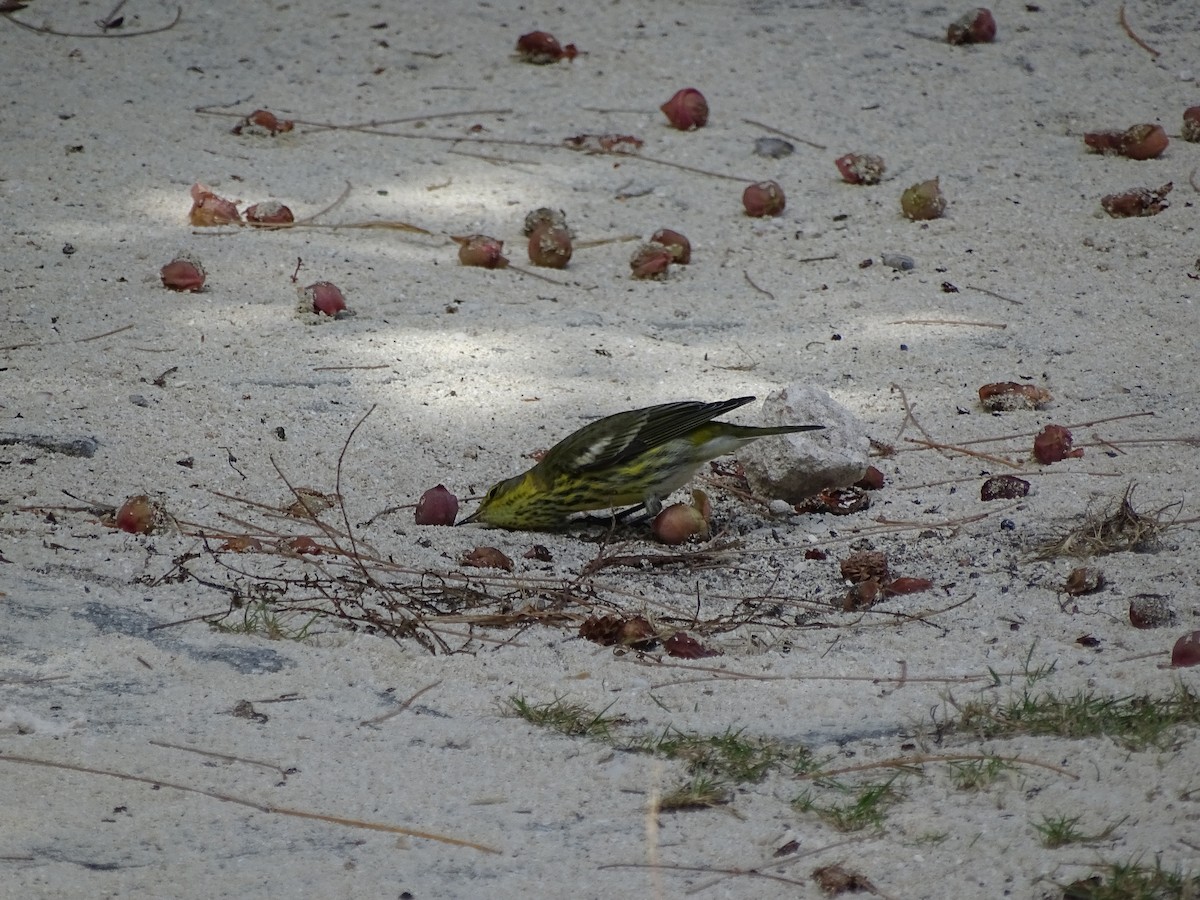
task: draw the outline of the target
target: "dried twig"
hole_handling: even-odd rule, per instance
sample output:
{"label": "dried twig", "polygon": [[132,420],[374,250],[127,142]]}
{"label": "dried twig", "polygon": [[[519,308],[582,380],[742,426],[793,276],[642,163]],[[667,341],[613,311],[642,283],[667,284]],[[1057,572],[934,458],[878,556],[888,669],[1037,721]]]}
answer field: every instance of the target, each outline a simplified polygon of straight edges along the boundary
{"label": "dried twig", "polygon": [[[908,424],[911,423],[925,438],[931,448],[937,444],[932,437],[924,428],[914,416],[912,407],[908,400],[904,389],[896,383],[892,383],[889,388],[900,395],[905,413],[905,417],[896,435],[897,440],[902,436]],[[942,455],[949,456],[948,452]]]}
{"label": "dried twig", "polygon": [[1119,9],[1118,21],[1125,32],[1137,45],[1148,52],[1155,58],[1160,57],[1160,52],[1151,46],[1138,36],[1132,29],[1127,20],[1125,4],[1122,4]]}
{"label": "dried twig", "polygon": [[809,140],[789,133],[769,125],[745,117],[742,122],[757,127],[774,134],[802,143],[819,150],[827,150],[827,147]]}
{"label": "dried twig", "polygon": [[359,723],[359,727],[371,725],[375,725],[399,715],[411,707],[414,702],[422,695],[441,684],[443,680],[439,679],[422,688],[410,696],[396,708],[388,711],[376,717],[364,720]]}
{"label": "dried twig", "polygon": [[315,820],[349,827],[389,833],[424,839],[494,854],[500,853],[498,849],[474,842],[437,833],[398,826],[258,803],[231,795],[152,778],[68,763],[10,754],[0,754],[0,762],[9,762],[108,777],[151,785],[156,788],[164,787],[184,792],[202,795],[220,801],[247,807],[263,813]]}
{"label": "dried twig", "polygon": [[86,39],[103,38],[128,38],[154,34],[167,31],[175,27],[182,18],[182,7],[177,7],[176,13],[173,19],[166,25],[139,31],[116,32],[106,29],[98,33],[93,32],[81,33],[59,31],[46,26],[34,26],[16,19],[11,13],[0,17],[6,19],[19,27],[36,33],[54,36]]}
{"label": "dried twig", "polygon": [[158,740],[150,739],[148,743],[155,746],[188,752],[228,762],[236,762],[259,767],[277,773],[286,780],[289,770],[275,764],[233,755],[225,754]]}
{"label": "dried twig", "polygon": [[967,449],[963,446],[910,438],[903,438],[906,442],[914,444],[926,449],[935,449],[941,451],[946,455],[951,452],[982,459],[1014,469],[1020,469],[1023,465],[992,454]]}
{"label": "dried twig", "polygon": [[963,285],[968,289],[973,290],[1004,301],[1014,305],[1024,305],[1023,302],[1008,297],[988,289],[972,285]]}
{"label": "dried twig", "polygon": [[758,285],[751,277],[748,270],[743,270],[743,275],[746,282],[756,291],[768,297],[773,301],[776,299],[774,294]]}
{"label": "dried twig", "polygon": [[1007,328],[1007,324],[978,321],[968,321],[933,319],[911,319],[907,320],[896,320],[889,323],[895,325],[903,324],[922,325],[940,325],[985,327],[1003,330]]}

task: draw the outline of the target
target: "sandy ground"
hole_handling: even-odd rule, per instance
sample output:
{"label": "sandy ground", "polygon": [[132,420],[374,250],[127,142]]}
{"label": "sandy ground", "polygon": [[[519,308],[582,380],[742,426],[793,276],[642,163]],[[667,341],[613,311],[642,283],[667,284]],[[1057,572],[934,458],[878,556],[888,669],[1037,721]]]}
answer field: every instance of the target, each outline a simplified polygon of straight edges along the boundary
{"label": "sandy ground", "polygon": [[[13,18],[78,36],[52,36],[0,21],[6,83],[0,166],[0,303],[7,323],[0,366],[0,891],[14,897],[819,897],[812,869],[840,862],[892,897],[1061,897],[1061,885],[1131,859],[1199,870],[1200,764],[1192,729],[1160,749],[1129,751],[1108,737],[983,739],[944,728],[964,702],[1041,692],[1160,696],[1200,685],[1200,670],[1164,668],[1176,637],[1199,627],[1196,526],[1169,529],[1156,552],[1105,556],[1101,590],[1071,598],[1060,589],[1079,559],[1036,560],[1030,550],[1135,487],[1137,509],[1191,519],[1199,399],[1195,145],[1178,140],[1182,109],[1197,103],[1194,13],[1186,3],[1132,3],[1127,21],[1157,57],[1121,29],[1116,3],[996,5],[997,43],[953,48],[942,37],[961,8],[901,3],[596,3],[577,15],[551,3],[188,4],[172,29],[120,38],[171,23],[172,5],[131,1],[107,40],[95,25],[109,3],[37,0]],[[887,476],[870,509],[852,516],[784,515],[711,484],[719,532],[702,561],[581,573],[599,553],[668,553],[636,531],[603,548],[580,532],[543,535],[414,526],[408,504],[438,481],[465,498],[530,465],[527,456],[601,414],[673,400],[759,395],[795,382],[825,389],[896,453],[872,460]],[[510,714],[511,698],[575,703],[618,717],[618,743],[669,729],[805,746],[830,769],[909,755],[995,754],[1024,760],[978,792],[958,789],[944,761],[902,775],[881,826],[845,834],[792,802],[813,785],[777,769],[710,809],[664,813],[659,798],[690,778],[684,763],[534,726]],[[232,594],[249,609],[396,600],[430,616],[446,654],[318,617],[303,641],[217,630],[201,618],[228,610]],[[342,447],[369,411],[342,458],[340,492],[363,560],[223,553],[207,534],[331,535],[270,511],[293,501],[287,483],[334,493]],[[460,266],[448,234],[492,233],[526,269],[522,217],[540,205],[564,209],[580,246],[554,280]],[[193,230],[188,189],[197,180],[242,203],[280,199],[321,223],[407,222],[426,229]],[[580,621],[596,613],[637,615],[690,632],[723,655],[694,662],[598,646],[576,636]],[[933,580],[935,588],[846,614],[838,560],[861,548],[886,552],[894,573]],[[690,236],[694,261],[658,283],[630,279],[631,242],[667,225]],[[1086,152],[1083,131],[1160,122],[1174,138],[1162,158],[1141,162]],[[99,510],[143,491],[161,499],[177,525],[147,537],[109,528]],[[991,415],[978,405],[978,386],[1012,379],[1049,389],[1049,407]],[[1170,182],[1170,208],[1158,216],[1117,220],[1101,212],[1101,195]],[[657,106],[685,85],[705,92],[710,124],[692,134],[670,130]],[[902,189],[937,175],[949,203],[945,218],[919,225],[898,214]],[[516,60],[516,37],[541,27],[586,53],[544,68]],[[1050,422],[1071,425],[1084,456],[1041,467],[1029,457],[1033,434]],[[335,281],[357,315],[330,322],[298,309],[297,285]],[[181,250],[200,256],[209,276],[203,293],[173,294],[159,284],[158,269]],[[784,215],[759,221],[741,214],[743,185],[770,177],[788,193]],[[581,133],[621,133],[645,140],[639,156],[588,155],[556,146]],[[850,150],[882,155],[888,174],[876,187],[843,184],[832,161]],[[276,138],[230,134],[236,118],[196,110],[239,115],[264,106],[299,123]],[[1025,500],[980,502],[980,482],[989,474],[1022,474],[1034,487]],[[1166,629],[1131,628],[1129,600],[1159,594],[1177,617]],[[1048,850],[1034,825],[1072,816],[1093,841]],[[476,544],[495,545],[516,561],[513,574],[458,565]],[[766,125],[800,139],[785,159],[754,154]],[[522,627],[485,627],[477,617],[523,610]],[[843,778],[850,787],[897,774],[882,768]],[[882,265],[883,253],[911,256],[911,272]],[[922,448],[921,439],[988,454]],[[309,617],[281,612],[287,634]],[[320,519],[345,531],[337,507]]]}

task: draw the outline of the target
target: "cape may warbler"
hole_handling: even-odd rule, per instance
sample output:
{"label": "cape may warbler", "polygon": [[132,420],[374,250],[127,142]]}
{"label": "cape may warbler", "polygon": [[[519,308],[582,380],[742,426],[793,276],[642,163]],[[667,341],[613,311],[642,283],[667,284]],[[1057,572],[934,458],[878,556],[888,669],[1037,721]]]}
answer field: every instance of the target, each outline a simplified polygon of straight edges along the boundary
{"label": "cape may warbler", "polygon": [[692,401],[678,402],[618,413],[587,424],[552,447],[537,464],[524,473],[498,483],[490,489],[477,510],[462,523],[477,522],[509,529],[539,530],[561,527],[574,512],[630,506],[644,506],[649,515],[658,515],[665,497],[688,482],[702,463],[731,452],[759,437],[820,429],[821,425],[753,427],[713,421],[716,417],[755,400],[752,396],[711,403]]}

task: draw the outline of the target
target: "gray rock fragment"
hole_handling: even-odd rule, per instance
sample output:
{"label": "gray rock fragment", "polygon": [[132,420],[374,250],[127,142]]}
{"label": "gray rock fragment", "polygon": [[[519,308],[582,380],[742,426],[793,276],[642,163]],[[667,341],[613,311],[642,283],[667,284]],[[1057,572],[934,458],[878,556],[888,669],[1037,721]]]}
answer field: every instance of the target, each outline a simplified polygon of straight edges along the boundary
{"label": "gray rock fragment", "polygon": [[825,489],[849,486],[862,478],[868,465],[869,438],[863,424],[850,410],[833,400],[826,391],[813,385],[795,383],[769,395],[764,404],[761,425],[768,426],[791,424],[823,424],[825,430],[805,432],[757,441],[739,451],[738,456],[751,486],[761,496],[797,503]]}

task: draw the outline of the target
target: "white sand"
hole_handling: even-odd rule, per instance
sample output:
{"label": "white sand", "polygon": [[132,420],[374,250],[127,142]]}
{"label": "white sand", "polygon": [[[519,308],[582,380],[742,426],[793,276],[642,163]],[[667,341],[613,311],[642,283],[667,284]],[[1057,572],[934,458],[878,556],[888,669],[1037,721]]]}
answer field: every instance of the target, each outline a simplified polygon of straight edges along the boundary
{"label": "white sand", "polygon": [[[1190,4],[1131,4],[1129,24],[1161,54],[1156,59],[1121,30],[1115,2],[1068,10],[1001,3],[995,45],[950,48],[941,37],[962,8],[903,4],[611,3],[569,15],[554,5],[553,4],[188,4],[174,29],[124,40],[54,37],[0,22],[5,78],[0,196],[9,226],[0,244],[3,434],[96,440],[90,459],[18,441],[0,448],[0,892],[15,897],[684,897],[819,897],[811,869],[841,861],[890,897],[1032,897],[1131,858],[1199,871],[1200,760],[1191,730],[1176,749],[1129,752],[1108,738],[981,740],[937,730],[962,702],[1020,692],[1026,669],[1055,666],[1034,692],[1166,695],[1200,671],[1163,669],[1174,639],[1198,626],[1196,528],[1174,528],[1157,554],[1119,553],[1097,561],[1107,586],[1071,601],[1058,590],[1078,560],[1034,561],[1028,549],[1136,484],[1135,506],[1193,518],[1198,400],[1196,146],[1174,138],[1161,160],[1137,162],[1087,153],[1081,132],[1158,121],[1176,136],[1183,108],[1200,103]],[[460,554],[481,542],[505,550],[524,581],[571,582],[598,549],[575,534],[533,535],[414,527],[409,510],[370,519],[441,481],[464,498],[531,464],[525,457],[598,415],[669,400],[759,394],[794,381],[822,386],[900,453],[875,462],[888,477],[871,510],[849,518],[780,517],[714,488],[725,553],[713,568],[609,569],[581,584],[604,609],[706,620],[767,594],[758,623],[702,638],[725,655],[695,663],[613,652],[577,638],[575,625],[442,630],[456,656],[318,622],[307,642],[216,632],[203,622],[148,628],[226,609],[225,584],[254,585],[283,571],[277,554],[208,556],[196,529],[244,531],[230,516],[300,535],[316,529],[235,502],[290,503],[285,480],[330,492],[349,430],[374,406],[344,458],[341,489],[358,541],[416,572],[457,573]],[[912,754],[997,753],[1064,769],[1021,764],[979,793],[956,789],[944,762],[903,778],[881,829],[846,835],[790,804],[809,785],[777,771],[715,810],[653,814],[654,799],[687,779],[685,765],[539,729],[505,713],[510,698],[564,699],[626,718],[625,739],[669,728],[804,744],[833,768]],[[524,267],[523,216],[538,205],[564,209],[580,243],[676,227],[693,241],[693,262],[661,283],[629,279],[630,242],[579,248],[557,285],[509,271],[462,268],[445,234],[493,233]],[[185,220],[193,181],[245,203],[279,198],[307,217],[349,192],[323,223],[405,220],[439,236],[379,230],[196,233]],[[741,215],[741,181],[547,146],[584,132],[638,135],[644,156],[785,187],[789,208],[776,220]],[[862,616],[840,612],[839,558],[864,547],[888,552],[895,573],[933,579],[935,591],[889,600]],[[215,104],[338,125],[479,110],[378,131],[533,143],[459,144],[301,125],[276,139],[230,135],[236,120],[194,112]],[[1097,420],[1073,430],[1086,455],[1043,468],[1028,458],[1029,436],[969,446],[1019,464],[919,449],[898,388],[929,437],[951,445]],[[185,529],[141,538],[110,529],[84,508],[155,491]],[[1055,396],[1048,410],[987,415],[975,397],[981,383],[1023,379]],[[1113,220],[1100,211],[1100,195],[1172,181],[1171,208],[1155,218]],[[335,281],[358,315],[335,323],[299,314],[291,273],[301,257],[300,283]],[[35,0],[20,21],[91,34],[110,4]],[[898,215],[902,188],[937,175],[950,203],[945,218],[924,226]],[[707,94],[710,125],[686,135],[667,128],[657,105],[689,84]],[[516,37],[540,27],[587,54],[546,68],[516,61]],[[203,294],[164,291],[157,272],[180,249],[200,256],[210,277]],[[888,177],[875,188],[842,184],[832,161],[849,150],[883,155]],[[1137,631],[1126,619],[1131,596],[1163,594],[1180,618],[1172,628]],[[410,828],[494,848],[498,853],[279,813],[283,809]],[[1023,472],[1036,490],[1023,502],[979,502],[982,475]],[[778,161],[753,155],[762,130],[747,118],[820,143]],[[1048,850],[1033,824],[1071,815],[1099,842]],[[168,24],[173,6],[141,1],[122,8],[125,32]],[[146,782],[16,763],[15,756],[136,776]],[[646,865],[760,869],[791,882]],[[908,274],[880,265],[883,252],[913,257]],[[551,564],[522,558],[533,542],[550,548]],[[259,809],[148,782],[213,792]],[[247,699],[265,722],[232,715]],[[427,688],[405,711],[364,726]],[[620,553],[663,551],[634,539]],[[766,679],[714,678],[711,667]],[[175,578],[178,560],[201,580]],[[513,584],[476,581],[495,595]]]}

